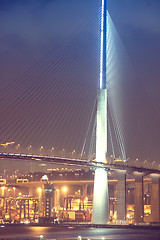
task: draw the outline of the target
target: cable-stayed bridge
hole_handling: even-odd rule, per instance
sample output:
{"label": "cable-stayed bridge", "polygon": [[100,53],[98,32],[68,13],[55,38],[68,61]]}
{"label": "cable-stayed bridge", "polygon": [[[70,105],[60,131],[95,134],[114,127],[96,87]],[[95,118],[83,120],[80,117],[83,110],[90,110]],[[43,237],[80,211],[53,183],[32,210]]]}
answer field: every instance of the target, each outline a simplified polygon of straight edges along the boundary
{"label": "cable-stayed bridge", "polygon": [[[22,144],[32,153],[31,155],[9,153],[9,154],[1,153],[0,157],[3,159],[17,159],[29,161],[41,161],[53,163],[73,164],[95,168],[95,181],[93,211],[93,222],[103,223],[107,222],[109,218],[108,207],[108,182],[107,169],[118,170],[119,177],[118,186],[118,216],[121,220],[125,219],[125,185],[126,171],[133,171],[138,172],[136,176],[137,186],[137,205],[136,209],[140,208],[139,214],[136,210],[136,221],[140,223],[143,210],[142,200],[143,198],[142,190],[143,186],[143,172],[152,173],[159,173],[159,170],[145,167],[130,166],[124,163],[120,165],[109,163],[109,156],[118,157],[126,161],[126,153],[124,128],[125,122],[123,118],[122,103],[123,105],[125,95],[121,93],[123,82],[119,81],[124,77],[124,72],[117,56],[117,50],[115,47],[116,40],[118,43],[117,33],[108,12],[106,10],[106,1],[102,0],[101,15],[99,19],[101,23],[100,33],[93,36],[94,40],[91,45],[83,41],[81,34],[88,33],[88,42],[91,28],[90,23],[80,26],[79,30],[74,32],[71,38],[66,38],[61,47],[50,51],[47,55],[28,71],[23,74],[9,86],[1,92],[1,133],[0,135],[2,148],[8,147],[7,143],[11,141],[17,144],[17,152]],[[45,144],[51,149],[62,149],[64,157],[61,158],[33,155],[33,147],[40,146],[41,154],[45,148]],[[79,159],[70,159],[65,156],[69,150],[71,153],[79,152]],[[82,158],[90,160],[96,151],[96,162],[81,160]],[[141,156],[145,156],[145,151],[139,151]],[[92,67],[96,63],[98,63],[94,72]],[[90,80],[100,79],[99,83]],[[100,188],[99,181],[103,183]],[[87,156],[82,155],[87,152]],[[97,95],[97,86],[99,90]]]}
{"label": "cable-stayed bridge", "polygon": [[[98,8],[97,15],[90,22],[84,23],[55,47],[48,52],[45,57],[35,64],[20,76],[14,80],[1,91],[0,100],[0,110],[1,108],[0,123],[1,128],[0,137],[0,143],[15,142],[14,148],[0,146],[1,153],[5,151],[16,153],[20,151],[29,154],[38,154],[42,153],[57,156],[70,157],[73,155],[78,158],[91,159],[95,159],[96,147],[95,148],[96,136],[96,120],[97,90],[99,77],[100,47],[100,20],[101,12]],[[138,159],[141,161],[147,160],[147,163],[158,162],[159,157],[158,136],[158,131],[152,130],[149,126],[150,118],[157,115],[153,112],[143,120],[142,112],[146,110],[141,106],[140,118],[137,112],[138,105],[135,112],[135,105],[131,104],[128,96],[130,89],[126,88],[128,82],[124,79],[130,80],[132,73],[128,67],[128,60],[125,54],[124,48],[119,39],[118,34],[109,16],[108,47],[108,90],[108,150],[107,159],[112,155],[116,158],[120,157],[125,159],[129,158],[133,160]],[[149,99],[145,99],[147,108],[154,110],[150,103]],[[141,86],[136,91],[136,101]],[[154,125],[158,126],[158,121],[154,120]]]}

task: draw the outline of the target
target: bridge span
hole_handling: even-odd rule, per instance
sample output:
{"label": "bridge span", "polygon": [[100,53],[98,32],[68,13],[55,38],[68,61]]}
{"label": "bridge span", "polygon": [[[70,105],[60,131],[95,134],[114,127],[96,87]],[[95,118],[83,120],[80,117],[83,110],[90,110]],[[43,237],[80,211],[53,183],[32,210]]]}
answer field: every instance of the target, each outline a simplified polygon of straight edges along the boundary
{"label": "bridge span", "polygon": [[108,170],[125,170],[129,173],[136,172],[145,173],[145,175],[153,174],[160,174],[160,169],[151,168],[140,166],[142,167],[127,164],[126,162],[117,163],[101,162],[84,160],[67,158],[55,157],[46,156],[36,155],[17,154],[11,153],[0,153],[0,159],[17,160],[28,161],[41,162],[39,163],[43,162],[51,164],[58,164],[65,165],[78,166],[82,167],[95,169],[98,168],[102,168]]}

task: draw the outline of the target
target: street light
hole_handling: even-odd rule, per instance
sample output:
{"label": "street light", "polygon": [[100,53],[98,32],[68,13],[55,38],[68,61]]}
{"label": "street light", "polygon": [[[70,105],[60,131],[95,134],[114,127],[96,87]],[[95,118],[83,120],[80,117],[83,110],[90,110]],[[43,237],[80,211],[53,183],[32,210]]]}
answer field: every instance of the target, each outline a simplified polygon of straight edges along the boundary
{"label": "street light", "polygon": [[75,173],[76,179],[77,181],[77,176],[79,176],[79,173]]}
{"label": "street light", "polygon": [[80,188],[78,191],[78,195],[80,196],[81,192]]}
{"label": "street light", "polygon": [[40,235],[40,240],[44,240],[44,236],[42,235]]}
{"label": "street light", "polygon": [[52,147],[51,150],[51,156],[54,152],[54,147]]}
{"label": "street light", "polygon": [[30,144],[27,148],[28,150],[29,151],[32,147]]}
{"label": "street light", "polygon": [[40,154],[41,156],[41,152],[45,149],[44,148],[42,145],[40,148]]}
{"label": "street light", "polygon": [[17,151],[20,147],[20,144],[19,143],[16,147]]}
{"label": "street light", "polygon": [[62,150],[61,157],[64,157],[65,151],[64,147]]}
{"label": "street light", "polygon": [[39,195],[42,191],[42,188],[38,188],[37,190],[39,193]]}
{"label": "street light", "polygon": [[144,160],[144,166],[146,169],[146,166],[147,160]]}
{"label": "street light", "polygon": [[3,186],[1,187],[2,193],[2,198],[4,195],[5,186]]}
{"label": "street light", "polygon": [[73,150],[72,153],[72,158],[75,154],[76,150]]}
{"label": "street light", "polygon": [[54,147],[51,148],[51,154],[54,150]]}
{"label": "street light", "polygon": [[63,193],[66,193],[68,189],[67,187],[63,187],[62,189]]}
{"label": "street light", "polygon": [[135,165],[136,167],[136,163],[137,165],[139,160],[137,157],[135,161]]}

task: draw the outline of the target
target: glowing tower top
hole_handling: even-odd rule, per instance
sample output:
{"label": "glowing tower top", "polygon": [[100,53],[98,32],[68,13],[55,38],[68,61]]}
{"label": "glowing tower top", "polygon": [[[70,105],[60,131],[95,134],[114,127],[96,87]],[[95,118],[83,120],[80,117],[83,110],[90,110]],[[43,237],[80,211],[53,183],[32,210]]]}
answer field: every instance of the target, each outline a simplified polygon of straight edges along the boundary
{"label": "glowing tower top", "polygon": [[102,0],[102,5],[101,22],[101,51],[100,68],[100,81],[99,88],[102,89],[106,89],[106,54],[107,46],[107,42],[106,38],[107,38],[106,34],[107,24],[107,0]]}

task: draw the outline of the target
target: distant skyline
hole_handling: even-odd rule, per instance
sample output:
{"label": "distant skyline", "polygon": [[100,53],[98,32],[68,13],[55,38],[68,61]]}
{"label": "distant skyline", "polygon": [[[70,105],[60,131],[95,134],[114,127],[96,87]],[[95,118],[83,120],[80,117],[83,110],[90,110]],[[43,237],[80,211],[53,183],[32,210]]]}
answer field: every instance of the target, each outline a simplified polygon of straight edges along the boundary
{"label": "distant skyline", "polygon": [[[98,15],[100,10],[100,0],[32,0],[25,1],[17,0],[1,0],[0,3],[0,76],[1,90],[8,94],[8,88],[18,77],[29,69],[53,49],[52,57],[55,56],[56,62],[61,61],[63,67],[57,72],[56,68],[45,78],[39,77],[37,81],[40,87],[45,80],[46,92],[43,97],[40,88],[35,88],[35,97],[33,91],[36,84],[30,87],[29,81],[22,85],[19,91],[15,83],[16,88],[10,92],[11,100],[6,100],[3,104],[4,92],[1,96],[0,117],[1,132],[0,133],[1,142],[9,140],[19,143],[20,137],[23,145],[35,144],[35,149],[43,145],[47,148],[54,146],[58,149],[62,149],[66,147],[68,152],[74,149],[80,153],[84,142],[85,134],[91,113],[91,108],[94,104],[94,100],[96,96],[96,90],[99,74],[99,52],[97,38],[99,31]],[[124,109],[125,141],[127,156],[134,159],[138,157],[143,160],[148,158],[148,161],[158,160],[160,153],[159,147],[160,131],[159,125],[160,119],[160,73],[159,69],[160,61],[160,0],[108,0],[108,10],[130,60],[130,64],[132,68],[130,79],[124,79],[123,85],[124,95]],[[30,93],[29,100],[33,98],[34,103],[27,104],[27,96],[24,100],[25,106],[21,105],[20,90],[23,94],[22,86],[27,87]],[[68,87],[64,87],[66,95],[62,94],[63,86],[74,86],[75,82],[75,89],[70,94]],[[27,127],[30,122],[30,134],[27,134],[21,130]],[[53,82],[53,96],[49,96],[52,80]],[[66,41],[70,48],[64,49]],[[62,90],[54,90],[56,85]],[[47,119],[51,119],[52,128]],[[12,135],[10,139],[9,134],[12,130]],[[47,108],[51,115],[46,113]],[[40,133],[39,127],[43,128]],[[68,141],[70,135],[72,140]],[[68,114],[67,119],[63,118]],[[64,68],[68,66],[68,71]],[[66,102],[68,103],[66,107],[64,106]],[[62,49],[62,52],[56,49]],[[61,120],[58,119],[61,114]],[[47,135],[43,136],[46,131]],[[83,29],[86,24],[88,26]]]}

